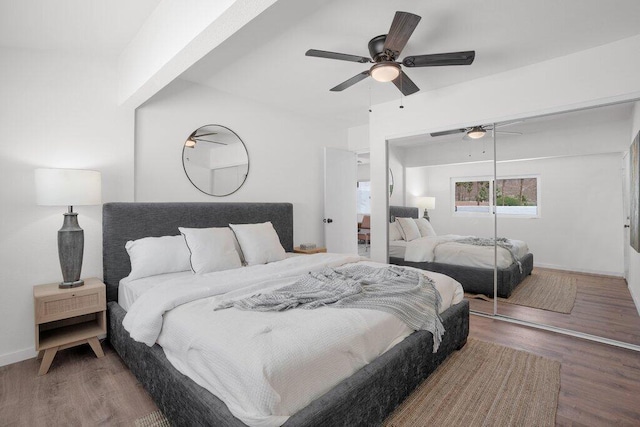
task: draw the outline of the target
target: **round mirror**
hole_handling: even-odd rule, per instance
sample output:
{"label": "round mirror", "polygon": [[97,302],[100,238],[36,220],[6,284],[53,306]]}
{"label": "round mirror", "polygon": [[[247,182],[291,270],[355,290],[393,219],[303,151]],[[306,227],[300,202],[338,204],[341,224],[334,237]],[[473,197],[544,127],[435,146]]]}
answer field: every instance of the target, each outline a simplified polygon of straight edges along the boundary
{"label": "round mirror", "polygon": [[390,197],[393,193],[394,185],[394,179],[392,170],[389,167],[389,195]]}
{"label": "round mirror", "polygon": [[240,137],[230,129],[220,125],[206,125],[197,129],[188,137],[183,146],[182,159],[184,171],[191,183],[199,190],[206,194],[219,197],[230,195],[238,190],[247,179],[249,167],[249,161],[247,149]]}

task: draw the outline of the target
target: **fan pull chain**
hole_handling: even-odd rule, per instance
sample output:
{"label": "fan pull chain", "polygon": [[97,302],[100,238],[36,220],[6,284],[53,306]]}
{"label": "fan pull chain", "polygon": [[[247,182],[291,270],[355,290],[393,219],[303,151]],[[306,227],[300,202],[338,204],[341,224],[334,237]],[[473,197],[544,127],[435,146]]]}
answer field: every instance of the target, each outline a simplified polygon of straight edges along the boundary
{"label": "fan pull chain", "polygon": [[372,112],[371,103],[371,83],[368,84],[369,101],[369,110],[370,114]]}
{"label": "fan pull chain", "polygon": [[402,109],[404,108],[403,103],[403,82],[402,75],[400,75],[400,90],[401,94],[400,99],[400,104],[399,108]]}

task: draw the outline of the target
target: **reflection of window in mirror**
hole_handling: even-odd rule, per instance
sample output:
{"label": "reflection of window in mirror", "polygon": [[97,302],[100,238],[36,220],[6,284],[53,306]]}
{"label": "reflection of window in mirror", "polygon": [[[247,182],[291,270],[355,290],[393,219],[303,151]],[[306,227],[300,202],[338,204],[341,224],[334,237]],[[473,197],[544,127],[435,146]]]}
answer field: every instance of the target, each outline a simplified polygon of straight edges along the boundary
{"label": "reflection of window in mirror", "polygon": [[452,180],[452,184],[454,196],[454,213],[458,215],[487,215],[494,211],[491,207],[495,206],[497,214],[503,216],[527,218],[540,217],[540,195],[539,176],[516,176],[494,180],[488,177],[474,178],[457,178]]}
{"label": "reflection of window in mirror", "polygon": [[370,181],[359,181],[357,189],[357,212],[359,215],[370,214],[371,210],[370,203]]}

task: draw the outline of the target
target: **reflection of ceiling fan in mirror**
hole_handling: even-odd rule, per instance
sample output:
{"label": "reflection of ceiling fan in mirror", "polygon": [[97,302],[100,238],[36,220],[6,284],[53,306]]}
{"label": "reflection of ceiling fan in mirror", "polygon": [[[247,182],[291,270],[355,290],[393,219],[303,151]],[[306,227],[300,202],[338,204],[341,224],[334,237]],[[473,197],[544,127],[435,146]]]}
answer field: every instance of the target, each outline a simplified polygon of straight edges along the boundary
{"label": "reflection of ceiling fan in mirror", "polygon": [[310,56],[362,63],[371,63],[375,64],[368,70],[364,71],[334,87],[330,91],[341,91],[370,76],[380,82],[393,82],[398,89],[406,96],[419,91],[418,87],[402,70],[402,65],[406,67],[421,67],[459,65],[470,65],[474,60],[476,51],[469,51],[411,56],[405,57],[401,62],[397,60],[419,22],[422,17],[406,12],[397,11],[395,15],[388,34],[375,37],[369,41],[368,46],[371,58],[361,56],[310,49],[306,52],[306,56]]}
{"label": "reflection of ceiling fan in mirror", "polygon": [[485,136],[488,131],[495,129],[496,134],[515,135],[522,135],[522,133],[518,132],[501,131],[497,129],[504,126],[508,126],[516,123],[517,122],[508,123],[497,125],[482,125],[469,127],[438,132],[430,133],[431,137],[438,137],[442,136],[462,133],[466,134],[463,139],[479,139]]}
{"label": "reflection of ceiling fan in mirror", "polygon": [[203,138],[205,136],[216,135],[218,132],[213,132],[196,135],[194,131],[194,134],[190,135],[188,139],[186,140],[185,145],[186,148],[195,148],[197,142],[207,142],[215,144],[224,145],[228,145],[227,143],[216,141],[211,140]]}

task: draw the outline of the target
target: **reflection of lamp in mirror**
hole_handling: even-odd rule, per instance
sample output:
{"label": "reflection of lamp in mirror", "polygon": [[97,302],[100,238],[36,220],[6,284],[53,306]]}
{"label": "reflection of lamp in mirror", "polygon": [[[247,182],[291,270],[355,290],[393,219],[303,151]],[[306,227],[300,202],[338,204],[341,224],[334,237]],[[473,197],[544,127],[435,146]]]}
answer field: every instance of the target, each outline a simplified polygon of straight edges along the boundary
{"label": "reflection of lamp in mirror", "polygon": [[430,221],[430,219],[428,213],[428,209],[435,209],[435,197],[418,197],[417,200],[418,208],[420,209],[424,209],[424,212],[423,217],[428,220]]}
{"label": "reflection of lamp in mirror", "polygon": [[73,211],[73,205],[94,205],[101,204],[101,175],[99,171],[60,169],[35,169],[36,196],[38,205],[49,206],[68,206],[68,212],[64,214],[64,220],[62,228],[58,232],[58,246],[59,258],[63,277],[63,281],[58,287],[67,288],[82,286],[84,282],[80,279],[83,258],[84,240],[84,233],[77,220],[77,213]]}

